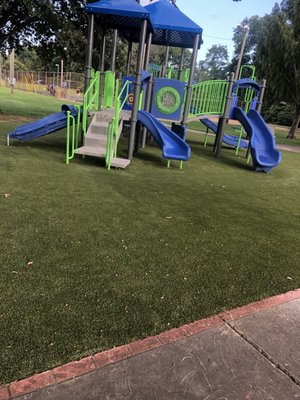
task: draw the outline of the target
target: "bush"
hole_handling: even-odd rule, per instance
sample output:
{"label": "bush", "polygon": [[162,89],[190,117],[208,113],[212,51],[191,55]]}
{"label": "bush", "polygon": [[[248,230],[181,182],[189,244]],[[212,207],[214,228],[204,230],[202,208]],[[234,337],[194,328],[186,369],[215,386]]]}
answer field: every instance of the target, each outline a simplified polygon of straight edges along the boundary
{"label": "bush", "polygon": [[295,112],[295,106],[281,102],[279,105],[273,105],[268,109],[264,110],[263,115],[267,123],[277,124],[278,125],[291,126],[292,123],[294,118]]}

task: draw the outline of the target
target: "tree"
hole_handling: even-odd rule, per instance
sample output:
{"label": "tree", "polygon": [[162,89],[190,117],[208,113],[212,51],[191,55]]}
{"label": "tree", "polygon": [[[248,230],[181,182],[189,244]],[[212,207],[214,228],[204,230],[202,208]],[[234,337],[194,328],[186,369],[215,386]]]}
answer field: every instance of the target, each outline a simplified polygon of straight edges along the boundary
{"label": "tree", "polygon": [[24,70],[33,71],[41,70],[43,66],[41,60],[38,56],[35,48],[30,48],[24,47],[24,48],[18,51],[16,55],[16,62],[20,62],[20,69],[24,71]]}
{"label": "tree", "polygon": [[208,79],[224,79],[225,74],[227,69],[228,61],[228,51],[227,46],[219,45],[214,45],[208,50],[206,54],[206,58],[204,61],[200,61],[199,66],[199,70],[205,71]]}
{"label": "tree", "polygon": [[230,64],[229,71],[235,71],[237,66],[238,60],[240,53],[244,35],[245,35],[245,31],[243,27],[248,27],[249,33],[246,42],[242,60],[242,64],[248,64],[255,63],[256,55],[256,50],[259,39],[261,36],[264,29],[265,21],[266,17],[252,16],[252,17],[244,19],[234,30],[233,40],[234,44],[234,54]]}
{"label": "tree", "polygon": [[268,82],[268,87],[271,89],[274,100],[279,102],[284,101],[295,106],[296,110],[293,122],[290,129],[287,138],[296,138],[296,130],[300,122],[300,0],[283,0],[280,6],[276,5],[271,15],[267,18],[263,33],[260,38],[257,49],[257,62],[258,72],[266,77]]}
{"label": "tree", "polygon": [[0,50],[6,50],[12,48],[25,46],[38,41],[43,41],[45,37],[49,37],[54,34],[53,25],[57,19],[54,12],[52,2],[45,0],[3,0],[0,9],[0,24],[1,28],[0,41]]}
{"label": "tree", "polygon": [[[0,52],[14,48],[19,52],[23,47],[33,48],[42,62],[42,68],[47,69],[55,69],[55,64],[60,62],[63,58],[66,68],[76,72],[82,72],[84,68],[84,57],[86,45],[87,19],[87,15],[84,11],[84,6],[88,3],[94,1],[80,0],[64,0],[60,1],[52,0],[2,0],[2,5],[0,8]],[[123,42],[119,41],[118,51],[116,63],[116,67],[124,68],[126,58]],[[100,30],[96,25],[95,34],[95,48],[100,44]],[[98,50],[93,58],[94,68],[98,68],[98,60],[99,52]],[[108,31],[107,40],[107,49],[111,40],[111,35]],[[107,65],[110,57],[109,52],[106,52]]]}

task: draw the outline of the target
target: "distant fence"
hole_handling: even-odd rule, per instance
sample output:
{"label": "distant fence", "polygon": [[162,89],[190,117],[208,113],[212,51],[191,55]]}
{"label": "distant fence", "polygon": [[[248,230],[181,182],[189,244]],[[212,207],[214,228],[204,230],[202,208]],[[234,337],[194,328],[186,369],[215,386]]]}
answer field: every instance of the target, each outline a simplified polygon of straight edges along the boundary
{"label": "distant fence", "polygon": [[[84,74],[82,74],[71,72],[65,72],[62,74],[59,72],[37,71],[15,71],[15,77],[14,88],[29,92],[69,99],[75,101],[83,101],[84,79]],[[2,73],[2,83],[9,87],[11,83],[9,77],[9,71],[4,70]]]}

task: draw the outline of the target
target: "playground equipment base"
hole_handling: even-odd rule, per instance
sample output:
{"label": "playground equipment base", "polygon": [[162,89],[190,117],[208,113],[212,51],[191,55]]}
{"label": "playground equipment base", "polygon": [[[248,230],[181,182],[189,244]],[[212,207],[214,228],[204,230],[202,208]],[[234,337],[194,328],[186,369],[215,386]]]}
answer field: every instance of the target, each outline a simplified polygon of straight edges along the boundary
{"label": "playground equipment base", "polygon": [[[105,158],[106,154],[107,143],[108,133],[109,124],[114,115],[115,109],[106,109],[95,113],[91,122],[88,129],[87,133],[85,137],[85,145],[75,150],[76,154],[101,158]],[[117,168],[126,168],[130,164],[130,160],[116,157],[112,157],[111,162],[111,166]],[[124,118],[126,118],[128,114],[121,115],[119,128],[118,132],[120,137],[122,131]]]}

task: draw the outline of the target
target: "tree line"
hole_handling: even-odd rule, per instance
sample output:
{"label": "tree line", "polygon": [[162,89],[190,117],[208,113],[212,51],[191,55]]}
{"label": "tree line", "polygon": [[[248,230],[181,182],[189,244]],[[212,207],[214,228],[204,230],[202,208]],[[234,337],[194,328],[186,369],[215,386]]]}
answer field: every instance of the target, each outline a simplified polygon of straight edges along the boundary
{"label": "tree line", "polygon": [[[4,56],[10,48],[15,48],[17,53],[19,62],[31,69],[44,69],[53,70],[56,63],[63,58],[67,70],[81,73],[84,69],[84,57],[86,42],[87,20],[86,15],[83,11],[85,4],[94,1],[70,0],[2,0],[0,7],[0,51]],[[255,65],[258,80],[267,79],[268,85],[266,101],[268,108],[285,103],[289,105],[294,111],[293,119],[288,137],[293,138],[300,123],[300,0],[282,0],[280,4],[276,3],[271,13],[263,17],[253,16],[249,18],[245,18],[241,25],[249,25],[249,31],[242,63]],[[233,58],[229,60],[227,47],[221,44],[216,44],[209,49],[204,60],[200,60],[196,73],[196,80],[213,79],[224,79],[229,72],[235,70],[240,52],[244,31],[238,27],[233,30],[234,52]],[[124,72],[126,61],[127,44],[119,39],[116,64],[117,69]],[[154,45],[150,61],[162,64],[164,57],[164,49]],[[96,26],[94,68],[98,66],[98,50],[101,32]],[[180,50],[172,48],[170,54],[170,63],[175,66],[179,64]],[[106,53],[106,65],[109,69],[110,53]],[[185,59],[188,66],[190,52],[187,49]],[[107,48],[110,49],[111,35],[108,35],[108,41]]]}

